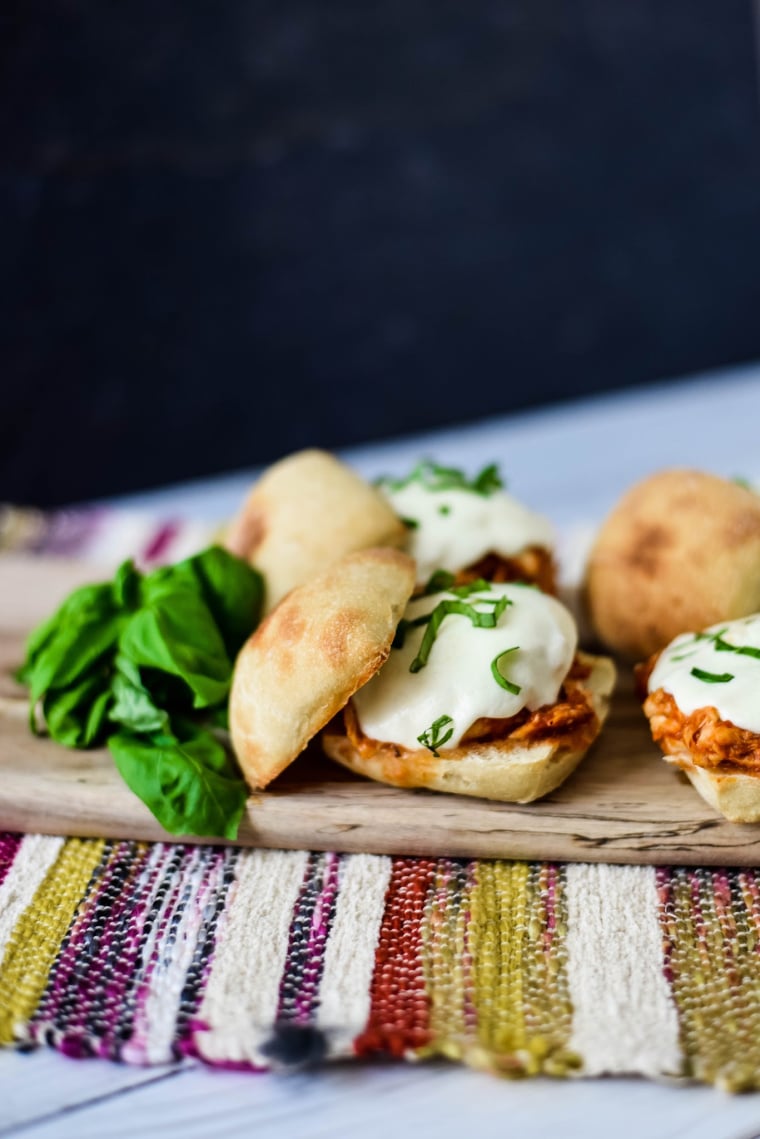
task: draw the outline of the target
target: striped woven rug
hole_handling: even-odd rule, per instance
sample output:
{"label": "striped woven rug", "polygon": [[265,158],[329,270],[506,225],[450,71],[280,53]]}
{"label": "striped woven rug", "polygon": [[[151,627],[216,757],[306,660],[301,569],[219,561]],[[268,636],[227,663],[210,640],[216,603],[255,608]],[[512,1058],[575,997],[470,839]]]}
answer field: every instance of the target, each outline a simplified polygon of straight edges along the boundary
{"label": "striped woven rug", "polygon": [[[48,1044],[71,1056],[96,1056],[137,1064],[159,1064],[190,1055],[225,1067],[296,1067],[345,1057],[446,1057],[508,1075],[636,1073],[657,1078],[689,1077],[735,1090],[760,1087],[760,872],[381,857],[4,835],[0,837],[0,1044]],[[181,556],[208,536],[180,525],[104,513],[47,517],[8,511],[0,517],[0,545],[90,555],[95,548],[121,557],[126,541],[144,562]]]}

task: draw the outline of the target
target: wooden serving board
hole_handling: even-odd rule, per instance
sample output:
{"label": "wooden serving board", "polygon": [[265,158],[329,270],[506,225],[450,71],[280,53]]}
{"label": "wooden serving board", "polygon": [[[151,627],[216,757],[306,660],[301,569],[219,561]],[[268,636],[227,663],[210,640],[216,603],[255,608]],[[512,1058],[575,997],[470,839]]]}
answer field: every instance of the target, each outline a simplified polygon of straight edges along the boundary
{"label": "wooden serving board", "polygon": [[[329,762],[313,744],[268,791],[251,795],[237,844],[248,846],[434,856],[485,857],[654,864],[760,865],[760,826],[734,826],[711,810],[683,777],[662,761],[632,691],[631,679],[624,673],[602,736],[573,776],[553,794],[536,803],[522,806],[424,791],[401,790],[367,781]],[[66,835],[175,841],[122,782],[107,751],[72,751],[28,734],[25,696],[11,679],[11,670],[21,659],[24,633],[49,612],[74,585],[98,576],[91,566],[4,556],[0,558],[0,830]]]}

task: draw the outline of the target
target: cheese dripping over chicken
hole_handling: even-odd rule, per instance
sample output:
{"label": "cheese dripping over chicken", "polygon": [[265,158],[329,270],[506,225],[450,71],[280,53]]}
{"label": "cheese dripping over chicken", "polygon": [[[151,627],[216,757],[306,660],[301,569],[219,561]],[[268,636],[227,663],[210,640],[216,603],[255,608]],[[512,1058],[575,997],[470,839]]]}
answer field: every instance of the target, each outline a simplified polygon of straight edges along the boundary
{"label": "cheese dripping over chicken", "polygon": [[571,615],[558,601],[532,587],[518,584],[491,584],[481,581],[416,599],[409,604],[388,660],[374,678],[355,694],[352,701],[363,733],[371,739],[396,743],[409,749],[455,747],[480,718],[509,719],[524,709],[533,710],[555,702],[575,656],[578,635]]}
{"label": "cheese dripping over chicken", "polygon": [[748,731],[760,734],[760,613],[726,622],[709,627],[703,633],[678,635],[660,654],[648,680],[649,694],[661,689],[672,696],[681,713],[687,716],[704,707],[715,707],[720,718]]}
{"label": "cheese dripping over chicken", "polygon": [[478,562],[490,553],[509,558],[534,547],[551,551],[555,545],[552,525],[543,517],[529,510],[504,490],[495,467],[487,467],[476,479],[469,481],[457,470],[422,462],[408,478],[400,480],[383,479],[379,485],[392,507],[410,529],[406,549],[418,563],[418,581],[425,581],[438,568],[455,573]]}

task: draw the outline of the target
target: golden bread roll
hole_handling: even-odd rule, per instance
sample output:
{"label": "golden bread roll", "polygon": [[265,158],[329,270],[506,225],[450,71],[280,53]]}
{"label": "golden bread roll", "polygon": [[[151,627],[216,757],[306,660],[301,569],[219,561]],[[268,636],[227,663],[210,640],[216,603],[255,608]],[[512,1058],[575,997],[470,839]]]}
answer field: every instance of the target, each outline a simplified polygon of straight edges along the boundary
{"label": "golden bread roll", "polygon": [[627,658],[642,659],[659,650],[680,633],[760,610],[760,496],[738,484],[700,471],[670,470],[655,474],[628,491],[600,529],[587,566],[585,597],[593,627],[604,644]]}
{"label": "golden bread roll", "polygon": [[733,823],[760,823],[760,617],[760,613],[731,621],[723,621],[701,632],[678,635],[666,648],[636,669],[637,680],[654,741],[658,743],[666,760],[684,772],[704,799]]}
{"label": "golden bread roll", "polygon": [[376,546],[403,547],[407,534],[406,528],[380,493],[332,455],[319,450],[305,450],[284,459],[268,469],[256,484],[229,529],[224,543],[231,552],[247,559],[264,574],[266,589],[266,611],[270,610],[294,587],[307,581],[346,553]]}
{"label": "golden bread roll", "polygon": [[482,741],[477,740],[435,753],[426,747],[414,750],[400,749],[393,744],[374,741],[358,746],[337,722],[326,729],[322,737],[324,750],[330,757],[351,770],[378,781],[401,787],[423,788],[507,802],[528,803],[553,791],[575,770],[600,730],[608,711],[610,698],[615,681],[615,667],[610,659],[579,653],[577,660],[588,667],[588,675],[578,685],[593,714],[588,733],[581,735],[554,730],[543,738],[525,740],[511,734]]}
{"label": "golden bread roll", "polygon": [[376,548],[348,554],[310,581],[293,589],[259,627],[243,647],[236,661],[230,698],[229,717],[232,743],[247,783],[253,788],[264,788],[303,750],[310,739],[343,707],[354,691],[374,674],[388,656],[396,627],[415,584],[415,564],[407,555],[389,548]]}

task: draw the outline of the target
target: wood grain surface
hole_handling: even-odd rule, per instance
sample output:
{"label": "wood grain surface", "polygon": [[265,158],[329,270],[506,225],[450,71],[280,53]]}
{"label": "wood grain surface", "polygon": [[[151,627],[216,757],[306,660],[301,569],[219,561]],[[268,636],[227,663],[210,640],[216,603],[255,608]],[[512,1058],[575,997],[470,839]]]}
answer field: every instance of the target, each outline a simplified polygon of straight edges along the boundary
{"label": "wood grain surface", "polygon": [[[537,803],[521,806],[425,791],[401,790],[370,782],[332,765],[313,744],[268,791],[251,795],[237,843],[252,846],[396,854],[547,859],[625,863],[717,865],[754,865],[760,862],[760,826],[731,825],[707,806],[682,776],[662,762],[634,696],[629,675],[624,672],[602,736],[573,776],[557,791]],[[2,557],[0,567],[0,829],[68,835],[158,840],[170,839],[143,804],[123,784],[106,750],[72,751],[28,733],[25,696],[9,675],[22,656],[23,632],[46,613],[75,582],[93,577],[92,567]]]}

